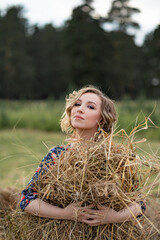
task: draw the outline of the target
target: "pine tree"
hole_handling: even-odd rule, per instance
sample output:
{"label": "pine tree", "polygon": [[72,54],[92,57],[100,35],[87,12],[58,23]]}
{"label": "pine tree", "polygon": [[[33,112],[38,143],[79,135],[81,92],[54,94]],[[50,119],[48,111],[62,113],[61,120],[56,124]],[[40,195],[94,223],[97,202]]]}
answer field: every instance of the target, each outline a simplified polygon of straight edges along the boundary
{"label": "pine tree", "polygon": [[65,74],[66,73],[65,64],[66,66],[65,57],[63,54],[61,43],[62,39],[62,32],[57,30],[52,24],[47,24],[40,28],[38,26],[34,26],[33,31],[28,40],[28,51],[30,56],[32,56],[33,62],[33,66],[35,70],[35,77],[33,87],[35,93],[34,98],[42,99],[50,97],[57,98],[63,94],[67,87],[67,82]]}
{"label": "pine tree", "polygon": [[1,18],[0,31],[0,57],[2,65],[1,68],[1,83],[3,87],[1,90],[1,97],[10,98],[27,98],[31,96],[32,92],[32,82],[34,75],[34,71],[32,65],[32,61],[30,57],[27,53],[26,47],[27,33],[27,21],[23,18],[22,14],[23,8],[18,6],[16,7],[12,7],[8,9],[5,15]]}
{"label": "pine tree", "polygon": [[109,10],[107,21],[108,21],[115,24],[117,26],[117,30],[125,32],[127,32],[127,29],[130,27],[135,28],[139,28],[139,24],[138,23],[133,21],[132,19],[132,15],[136,13],[139,13],[140,11],[139,9],[132,7],[129,6],[129,0],[114,0],[112,3],[112,5],[110,11]]}
{"label": "pine tree", "polygon": [[108,35],[101,27],[100,22],[92,16],[94,13],[94,8],[88,3],[92,1],[85,1],[87,2],[73,9],[72,18],[66,24],[66,32],[65,36],[66,42],[66,50],[69,57],[70,69],[70,76],[71,82],[74,86],[79,87],[88,84],[93,84],[102,87],[104,91],[109,89],[109,82],[111,78],[110,73],[111,66],[112,62],[111,58],[112,58],[111,50],[112,48]]}
{"label": "pine tree", "polygon": [[160,25],[158,25],[156,29],[152,32],[146,36],[143,46],[144,57],[143,64],[143,72],[142,77],[144,81],[145,90],[147,97],[154,98],[159,98],[160,88]]}

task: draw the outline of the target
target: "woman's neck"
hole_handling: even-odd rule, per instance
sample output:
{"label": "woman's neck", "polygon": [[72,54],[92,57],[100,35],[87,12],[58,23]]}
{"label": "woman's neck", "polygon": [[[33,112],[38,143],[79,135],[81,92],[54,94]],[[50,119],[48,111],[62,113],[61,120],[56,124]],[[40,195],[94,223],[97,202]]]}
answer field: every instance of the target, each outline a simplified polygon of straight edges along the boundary
{"label": "woman's neck", "polygon": [[80,139],[78,138],[86,140],[90,140],[94,137],[95,133],[95,131],[91,131],[90,128],[88,132],[87,129],[83,129],[85,130],[81,129],[80,130],[78,129],[77,129],[75,134],[75,138]]}

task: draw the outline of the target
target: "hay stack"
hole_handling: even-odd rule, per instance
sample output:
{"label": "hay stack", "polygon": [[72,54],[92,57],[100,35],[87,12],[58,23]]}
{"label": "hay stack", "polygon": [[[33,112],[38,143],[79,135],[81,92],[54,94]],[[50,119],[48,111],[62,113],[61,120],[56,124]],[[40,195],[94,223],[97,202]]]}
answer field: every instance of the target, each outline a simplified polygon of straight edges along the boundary
{"label": "hay stack", "polygon": [[0,188],[0,208],[1,212],[3,210],[7,211],[5,210],[11,210],[16,209],[17,205],[20,200],[20,191],[18,191],[18,190],[14,188],[9,187],[5,189]]}
{"label": "hay stack", "polygon": [[138,169],[136,156],[128,149],[122,145],[118,144],[110,143],[110,138],[107,139],[103,139],[97,143],[90,141],[80,141],[74,145],[61,155],[52,169],[49,169],[49,173],[41,176],[40,184],[36,185],[37,190],[38,188],[39,195],[44,200],[61,207],[66,207],[68,204],[83,201],[82,205],[92,204],[105,204],[111,207],[115,210],[120,210],[130,203],[138,199],[139,195],[135,190],[137,191],[138,178],[137,173]]}
{"label": "hay stack", "polygon": [[[113,135],[107,136],[102,133],[97,142],[91,141],[83,141],[75,142],[66,152],[62,153],[53,168],[49,168],[47,174],[40,175],[40,181],[34,184],[38,191],[39,197],[45,201],[60,207],[65,207],[71,203],[83,202],[80,205],[85,206],[92,203],[96,206],[97,204],[106,205],[118,211],[129,205],[131,203],[142,200],[143,186],[148,176],[144,176],[146,169],[142,167],[142,160],[135,155],[131,141],[119,144],[113,142]],[[60,240],[91,240],[95,239],[100,240],[112,239],[117,240],[122,240],[133,239],[137,240],[144,239],[146,233],[143,229],[142,225],[135,216],[135,221],[131,222],[127,222],[120,224],[112,224],[95,227],[91,227],[85,224],[71,221],[46,219],[35,217],[19,212],[13,213],[5,220],[8,224],[8,228],[13,230],[7,233],[12,235],[12,239],[22,239],[31,240],[35,239]],[[146,166],[146,160],[144,165]]]}
{"label": "hay stack", "polygon": [[4,189],[0,188],[0,240],[2,239],[6,239],[5,228],[5,220],[4,220],[6,216],[10,216],[13,210],[14,211],[17,207],[17,206],[20,201],[20,193],[17,189],[8,187],[9,188]]}

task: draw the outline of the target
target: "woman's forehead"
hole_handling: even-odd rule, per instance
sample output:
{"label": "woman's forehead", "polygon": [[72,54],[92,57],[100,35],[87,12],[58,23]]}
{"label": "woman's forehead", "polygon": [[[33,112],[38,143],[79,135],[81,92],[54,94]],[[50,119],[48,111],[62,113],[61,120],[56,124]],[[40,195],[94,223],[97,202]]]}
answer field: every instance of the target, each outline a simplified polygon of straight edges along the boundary
{"label": "woman's forehead", "polygon": [[83,93],[78,99],[78,100],[83,101],[84,100],[88,102],[90,102],[101,103],[101,99],[96,93],[88,92],[87,93]]}

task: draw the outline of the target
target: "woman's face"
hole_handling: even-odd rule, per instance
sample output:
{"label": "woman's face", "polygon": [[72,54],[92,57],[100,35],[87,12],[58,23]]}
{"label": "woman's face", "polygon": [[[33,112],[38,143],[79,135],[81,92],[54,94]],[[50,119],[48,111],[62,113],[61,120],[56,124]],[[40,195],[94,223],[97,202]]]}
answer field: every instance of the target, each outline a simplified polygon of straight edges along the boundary
{"label": "woman's face", "polygon": [[89,139],[94,136],[95,132],[96,132],[98,127],[98,122],[99,124],[102,118],[101,115],[101,100],[99,96],[94,93],[89,93],[89,92],[81,95],[81,96],[75,103],[72,109],[71,110],[71,115],[70,119],[71,121],[71,125],[75,128],[77,133],[83,138]]}

